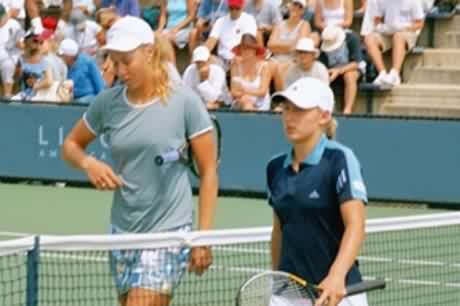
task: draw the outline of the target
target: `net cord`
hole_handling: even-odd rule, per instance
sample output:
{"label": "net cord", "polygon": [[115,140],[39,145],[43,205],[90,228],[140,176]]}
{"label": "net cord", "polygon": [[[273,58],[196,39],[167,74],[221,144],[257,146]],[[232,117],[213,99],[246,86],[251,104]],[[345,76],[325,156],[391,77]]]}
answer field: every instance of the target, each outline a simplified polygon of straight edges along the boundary
{"label": "net cord", "polygon": [[[271,227],[261,227],[257,228],[250,228],[223,230],[200,231],[185,233],[160,233],[138,234],[57,236],[47,235],[40,236],[40,250],[71,251],[98,250],[107,251],[115,249],[123,250],[132,249],[146,249],[176,247],[188,246],[192,247],[213,245],[217,247],[245,243],[268,242],[271,236]],[[368,220],[366,226],[366,232],[371,233],[395,231],[460,225],[460,212],[444,213],[418,216],[374,219]],[[15,253],[26,252],[34,248],[34,236],[24,238],[0,242],[0,255],[6,255]]]}

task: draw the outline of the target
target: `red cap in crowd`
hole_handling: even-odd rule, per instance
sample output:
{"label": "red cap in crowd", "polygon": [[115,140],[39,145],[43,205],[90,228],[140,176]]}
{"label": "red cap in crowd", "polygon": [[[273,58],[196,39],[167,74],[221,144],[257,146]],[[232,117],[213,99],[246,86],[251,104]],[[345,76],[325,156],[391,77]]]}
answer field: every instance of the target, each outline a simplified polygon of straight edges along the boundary
{"label": "red cap in crowd", "polygon": [[228,0],[228,7],[235,7],[242,8],[244,5],[244,0]]}
{"label": "red cap in crowd", "polygon": [[55,30],[57,27],[58,20],[54,17],[49,16],[42,18],[42,24],[44,28],[52,31],[56,31]]}

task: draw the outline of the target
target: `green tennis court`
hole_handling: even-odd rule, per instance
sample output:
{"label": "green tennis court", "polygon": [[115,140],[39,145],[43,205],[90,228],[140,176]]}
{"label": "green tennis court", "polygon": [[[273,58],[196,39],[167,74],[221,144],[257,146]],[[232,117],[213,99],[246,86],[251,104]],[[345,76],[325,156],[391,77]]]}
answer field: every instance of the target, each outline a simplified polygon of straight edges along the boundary
{"label": "green tennis court", "polygon": [[[0,192],[2,200],[2,214],[0,214],[0,231],[4,238],[9,232],[13,233],[52,234],[85,234],[108,233],[111,199],[111,192],[100,192],[93,189],[79,188],[60,188],[48,186],[37,186],[14,184],[0,184]],[[270,226],[272,221],[271,209],[264,200],[229,197],[220,197],[218,203],[215,224],[216,228],[240,228],[264,226]],[[394,216],[404,216],[440,212],[444,211],[440,209],[432,210],[421,208],[393,207],[386,207],[377,203],[370,203],[368,211],[368,218],[378,218]]]}
{"label": "green tennis court", "polygon": [[[369,203],[368,216],[373,219],[367,227],[368,238],[360,258],[361,268],[365,279],[383,278],[387,280],[387,289],[369,295],[370,305],[414,306],[427,305],[441,305],[458,306],[460,301],[460,254],[456,249],[460,242],[460,214],[414,206],[387,207],[378,203]],[[20,237],[25,233],[42,234],[99,234],[107,232],[110,209],[111,193],[82,188],[62,188],[43,186],[0,184],[3,205],[0,220],[1,239],[10,239]],[[118,305],[109,267],[109,253],[123,243],[131,245],[133,241],[118,242],[112,246],[103,241],[100,236],[95,240],[82,241],[66,237],[55,237],[41,238],[38,274],[38,299],[36,305],[89,305]],[[234,296],[244,279],[257,272],[270,268],[269,228],[262,230],[242,230],[217,234],[211,237],[203,237],[213,245],[214,260],[211,269],[199,278],[187,272],[175,294],[173,306],[209,305],[218,306],[233,305]],[[271,224],[271,211],[265,201],[243,198],[220,197],[216,217],[216,229],[234,229],[267,226]],[[27,279],[27,256],[20,250],[0,257],[0,305],[26,305]],[[423,215],[415,218],[381,220],[384,217],[410,216],[410,215]],[[137,245],[144,243],[149,250],[157,241],[140,241]],[[171,239],[171,247],[182,245],[175,239]]]}

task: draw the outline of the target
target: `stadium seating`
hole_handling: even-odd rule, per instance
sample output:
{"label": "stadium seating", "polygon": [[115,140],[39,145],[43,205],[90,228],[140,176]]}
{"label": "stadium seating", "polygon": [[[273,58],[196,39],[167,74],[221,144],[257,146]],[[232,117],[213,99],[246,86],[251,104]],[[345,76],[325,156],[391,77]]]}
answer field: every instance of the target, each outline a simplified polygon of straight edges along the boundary
{"label": "stadium seating", "polygon": [[[404,83],[390,92],[386,92],[381,96],[376,98],[374,103],[379,105],[377,113],[386,114],[460,117],[460,64],[458,60],[460,56],[460,14],[447,18],[436,19],[433,26],[434,32],[433,48],[426,48],[420,53],[411,54],[405,62],[403,74]],[[422,38],[419,44],[423,43]]]}

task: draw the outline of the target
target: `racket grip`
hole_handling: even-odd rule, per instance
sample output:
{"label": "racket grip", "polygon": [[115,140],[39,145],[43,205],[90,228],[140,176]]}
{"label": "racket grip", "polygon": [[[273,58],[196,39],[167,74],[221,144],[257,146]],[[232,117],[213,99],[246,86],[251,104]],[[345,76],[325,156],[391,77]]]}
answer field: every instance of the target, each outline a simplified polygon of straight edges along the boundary
{"label": "racket grip", "polygon": [[176,150],[172,150],[170,151],[165,153],[157,156],[155,158],[155,162],[157,166],[161,166],[166,163],[169,163],[178,161],[180,158],[180,152]]}
{"label": "racket grip", "polygon": [[364,281],[347,287],[347,291],[346,296],[350,296],[362,293],[369,291],[380,289],[384,289],[386,286],[386,284],[384,280],[373,280],[371,281]]}

